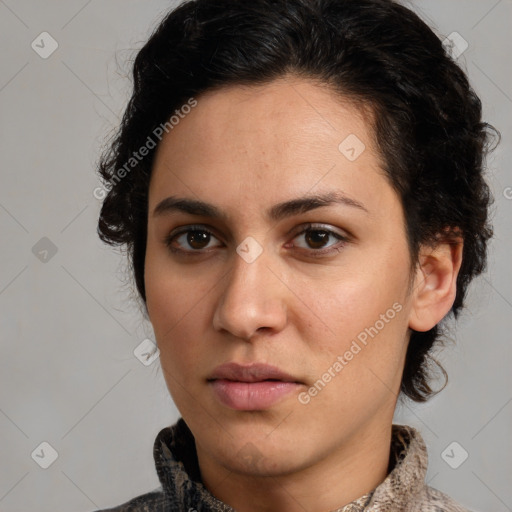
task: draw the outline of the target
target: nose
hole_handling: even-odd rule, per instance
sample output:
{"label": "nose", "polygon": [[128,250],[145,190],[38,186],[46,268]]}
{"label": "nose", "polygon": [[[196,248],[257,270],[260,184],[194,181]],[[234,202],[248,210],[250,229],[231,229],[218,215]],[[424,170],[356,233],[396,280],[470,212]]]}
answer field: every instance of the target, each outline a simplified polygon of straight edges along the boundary
{"label": "nose", "polygon": [[287,323],[286,296],[291,293],[284,282],[280,279],[278,270],[272,267],[264,253],[251,263],[247,262],[236,253],[233,257],[233,266],[219,286],[223,287],[214,313],[213,324],[214,328],[219,331],[226,331],[238,338],[249,340],[259,331],[279,332]]}

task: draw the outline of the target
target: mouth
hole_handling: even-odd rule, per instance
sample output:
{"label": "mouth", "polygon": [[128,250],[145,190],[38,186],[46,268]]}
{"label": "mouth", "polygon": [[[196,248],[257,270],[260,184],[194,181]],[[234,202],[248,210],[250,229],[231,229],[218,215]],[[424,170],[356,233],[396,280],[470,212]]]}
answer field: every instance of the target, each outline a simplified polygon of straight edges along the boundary
{"label": "mouth", "polygon": [[271,407],[291,393],[295,392],[304,384],[289,374],[274,366],[258,363],[243,366],[236,363],[227,363],[216,368],[207,381],[213,391],[214,395],[221,404],[233,410],[246,411],[264,410]]}
{"label": "mouth", "polygon": [[208,381],[223,380],[251,383],[268,381],[275,382],[281,382],[300,383],[295,377],[274,366],[261,363],[253,363],[249,365],[241,365],[237,363],[231,362],[219,366],[215,369],[208,379]]}

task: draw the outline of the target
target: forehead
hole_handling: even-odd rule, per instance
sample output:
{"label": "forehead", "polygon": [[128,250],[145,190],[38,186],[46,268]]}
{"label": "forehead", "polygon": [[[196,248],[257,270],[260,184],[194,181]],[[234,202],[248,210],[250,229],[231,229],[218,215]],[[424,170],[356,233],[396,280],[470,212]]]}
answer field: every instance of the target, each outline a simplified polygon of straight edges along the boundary
{"label": "forehead", "polygon": [[257,143],[265,142],[266,148],[281,147],[281,141],[275,139],[274,134],[285,135],[290,139],[290,145],[295,139],[303,143],[309,138],[333,138],[326,143],[334,143],[336,147],[341,135],[352,133],[365,141],[366,146],[373,144],[373,131],[371,125],[371,108],[356,107],[353,101],[343,97],[326,84],[311,80],[287,76],[262,85],[232,85],[204,93],[197,98],[198,105],[176,125],[164,139],[173,139],[175,144],[180,144],[182,138],[190,134],[182,134],[184,125],[202,138],[187,140],[187,145],[193,147],[196,141],[203,149],[209,142],[211,146],[222,141],[221,147],[231,147],[243,144],[247,151]]}
{"label": "forehead", "polygon": [[265,192],[283,191],[279,199],[285,200],[292,195],[303,195],[312,190],[316,192],[337,189],[352,195],[368,190],[369,180],[376,179],[382,187],[383,174],[379,154],[374,145],[374,136],[369,113],[341,97],[326,85],[298,78],[284,78],[262,85],[232,86],[208,92],[196,98],[198,105],[164,136],[156,155],[150,188],[150,203],[154,204],[172,190],[192,197],[211,198],[213,192],[219,199],[224,192],[227,196],[247,200],[256,197],[264,201]]}

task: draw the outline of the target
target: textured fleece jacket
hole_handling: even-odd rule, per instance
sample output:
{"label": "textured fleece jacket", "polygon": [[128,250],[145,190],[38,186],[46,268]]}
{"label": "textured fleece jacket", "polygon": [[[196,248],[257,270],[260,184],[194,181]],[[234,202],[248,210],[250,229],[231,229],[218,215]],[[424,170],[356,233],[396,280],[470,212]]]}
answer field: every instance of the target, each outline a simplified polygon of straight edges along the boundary
{"label": "textured fleece jacket", "polygon": [[[98,512],[236,512],[233,508],[222,502],[210,493],[202,484],[198,465],[194,437],[184,421],[181,417],[175,425],[162,429],[157,436],[154,445],[154,458],[161,485],[158,489],[135,498],[119,506]],[[418,431],[411,427],[393,424],[391,450],[391,471],[386,478],[376,489],[354,501],[335,510],[334,512],[469,512],[446,495],[426,485],[425,480],[428,459],[426,447],[422,438]]]}

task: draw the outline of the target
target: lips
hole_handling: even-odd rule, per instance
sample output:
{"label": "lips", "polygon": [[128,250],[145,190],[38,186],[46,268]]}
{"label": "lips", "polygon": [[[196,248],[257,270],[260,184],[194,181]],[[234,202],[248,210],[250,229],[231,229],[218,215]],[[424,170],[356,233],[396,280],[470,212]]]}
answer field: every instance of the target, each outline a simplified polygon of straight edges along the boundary
{"label": "lips", "polygon": [[237,411],[251,411],[268,409],[275,405],[287,396],[298,391],[303,384],[289,374],[274,366],[257,363],[245,366],[234,363],[226,363],[216,368],[211,376],[207,379],[215,397],[222,405]]}
{"label": "lips", "polygon": [[219,379],[232,381],[252,383],[270,380],[288,382],[299,382],[296,378],[274,366],[260,363],[254,363],[246,366],[231,362],[221,365],[216,368],[208,380],[215,380]]}

